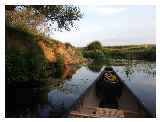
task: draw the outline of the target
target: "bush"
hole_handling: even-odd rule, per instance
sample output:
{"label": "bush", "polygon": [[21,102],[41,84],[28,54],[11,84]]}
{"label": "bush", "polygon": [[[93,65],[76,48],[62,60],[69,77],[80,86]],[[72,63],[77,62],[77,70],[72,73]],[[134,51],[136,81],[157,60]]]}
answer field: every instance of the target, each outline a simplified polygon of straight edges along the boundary
{"label": "bush", "polygon": [[102,46],[100,42],[99,41],[95,41],[91,43],[87,46],[88,51],[89,50],[101,50],[102,48]]}
{"label": "bush", "polygon": [[40,55],[34,55],[30,52],[21,52],[20,50],[12,48],[13,49],[7,49],[6,54],[6,79],[7,83],[22,82],[28,82],[41,81],[45,81],[47,77],[47,63],[45,59]]}

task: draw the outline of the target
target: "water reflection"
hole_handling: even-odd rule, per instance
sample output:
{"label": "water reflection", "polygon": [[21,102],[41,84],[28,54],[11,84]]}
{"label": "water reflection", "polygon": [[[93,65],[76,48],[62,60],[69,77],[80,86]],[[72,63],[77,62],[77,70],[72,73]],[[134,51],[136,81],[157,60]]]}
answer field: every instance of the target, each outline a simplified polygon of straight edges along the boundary
{"label": "water reflection", "polygon": [[[53,107],[53,100],[54,98],[54,101],[58,100],[58,96],[60,96],[60,95],[54,97],[53,95],[52,100],[49,93],[48,95],[48,92],[54,89],[59,89],[59,90],[64,88],[64,81],[67,80],[71,79],[73,74],[75,74],[76,70],[78,70],[79,66],[67,65],[69,66],[65,66],[61,78],[55,79],[53,76],[50,80],[50,81],[42,86],[33,86],[31,83],[33,82],[27,83],[23,83],[19,82],[11,84],[7,86],[6,87],[6,117],[51,117],[55,117],[59,116],[60,112],[59,113],[55,107]],[[65,99],[65,102],[67,102],[67,98],[64,98],[62,95],[61,98],[61,99]],[[49,102],[52,103],[52,104],[48,104]]]}
{"label": "water reflection", "polygon": [[120,67],[123,68],[123,72],[125,72],[125,74],[129,81],[131,78],[133,74],[134,76],[134,73],[138,72],[142,72],[150,76],[155,77],[156,73],[156,68],[155,70],[156,64],[155,62],[144,61],[142,60],[132,60],[120,59],[118,60],[112,60],[112,61],[109,65],[116,67]]}
{"label": "water reflection", "polygon": [[147,108],[149,112],[153,114],[155,117],[156,111],[156,63],[154,62],[136,61],[134,61],[129,65],[117,66],[113,66],[115,70],[118,74],[123,80],[125,83],[133,92],[140,100],[143,105]]}
{"label": "water reflection", "polygon": [[88,65],[88,69],[94,72],[100,72],[100,71],[104,65],[103,63],[97,63],[99,62],[95,63],[92,63]]}
{"label": "water reflection", "polygon": [[87,89],[95,80],[99,74],[100,73],[96,73],[89,70],[86,66],[82,66],[79,70],[78,69],[74,75],[73,75],[71,79],[67,80],[65,80],[62,88],[60,89],[55,89],[49,92],[48,95],[48,101],[50,105],[54,108],[53,110],[58,112],[60,116],[64,114],[71,109],[71,108],[78,100],[82,94],[84,94]]}
{"label": "water reflection", "polygon": [[[47,112],[43,112],[47,109],[49,109],[48,104],[48,96],[47,98],[48,91],[43,90],[43,91],[35,89],[23,84],[23,87],[22,85],[18,85],[15,87],[7,87],[6,90],[6,117],[28,117],[28,116],[32,117],[45,115],[42,113],[46,113]],[[35,116],[35,111],[36,113],[36,115]],[[34,110],[38,110],[36,111]]]}
{"label": "water reflection", "polygon": [[[53,76],[44,87],[31,87],[27,85],[22,85],[6,86],[6,117],[58,117],[72,105],[84,92],[94,81],[102,70],[106,64],[102,63],[93,63],[87,66],[74,66],[76,65],[65,66],[61,78],[55,79]],[[113,61],[111,65],[115,68],[116,72],[125,80],[128,86],[136,92],[137,96],[141,97],[142,101],[145,102],[151,111],[155,112],[155,78],[156,72],[155,67],[155,63],[141,61],[134,61],[126,62],[122,61],[123,63],[122,65],[119,60],[119,64]]]}

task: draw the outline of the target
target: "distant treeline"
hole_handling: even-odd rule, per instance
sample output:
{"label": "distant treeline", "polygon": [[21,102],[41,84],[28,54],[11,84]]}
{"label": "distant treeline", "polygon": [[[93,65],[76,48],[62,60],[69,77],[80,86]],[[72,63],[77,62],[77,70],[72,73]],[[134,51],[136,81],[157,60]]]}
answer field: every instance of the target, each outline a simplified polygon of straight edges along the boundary
{"label": "distant treeline", "polygon": [[132,45],[130,46],[124,46],[110,47],[106,47],[103,49],[105,54],[108,55],[110,55],[110,57],[115,58],[122,58],[137,59],[144,60],[155,61],[156,59],[156,46],[154,45]]}
{"label": "distant treeline", "polygon": [[100,42],[96,41],[91,43],[86,47],[82,48],[81,49],[82,53],[85,58],[90,58],[96,60],[98,60],[97,59],[102,61],[103,60],[107,60],[112,58],[117,59],[133,59],[142,60],[155,61],[156,59],[156,45],[148,44],[140,45],[136,45],[120,46],[104,47],[102,46]]}

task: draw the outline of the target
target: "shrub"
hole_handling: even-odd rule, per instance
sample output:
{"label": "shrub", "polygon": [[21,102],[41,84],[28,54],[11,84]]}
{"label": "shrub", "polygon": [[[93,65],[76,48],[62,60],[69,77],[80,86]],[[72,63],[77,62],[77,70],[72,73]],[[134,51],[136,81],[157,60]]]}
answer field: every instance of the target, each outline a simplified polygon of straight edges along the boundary
{"label": "shrub", "polygon": [[32,52],[21,52],[20,50],[12,48],[13,49],[8,49],[6,52],[6,79],[7,83],[22,82],[28,82],[41,81],[45,81],[47,77],[47,63],[45,59],[40,55],[34,55],[30,53]]}
{"label": "shrub", "polygon": [[91,43],[87,46],[88,51],[89,50],[101,50],[102,48],[102,46],[100,42],[99,41],[95,41]]}

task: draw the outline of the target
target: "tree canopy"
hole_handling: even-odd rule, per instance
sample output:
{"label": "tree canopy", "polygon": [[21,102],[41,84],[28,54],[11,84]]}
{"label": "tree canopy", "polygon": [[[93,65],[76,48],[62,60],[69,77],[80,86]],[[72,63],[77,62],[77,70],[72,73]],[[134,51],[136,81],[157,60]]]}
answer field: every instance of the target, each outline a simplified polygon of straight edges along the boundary
{"label": "tree canopy", "polygon": [[102,46],[100,42],[98,41],[93,41],[95,42],[90,42],[92,43],[88,44],[87,49],[90,50],[101,50],[102,48]]}
{"label": "tree canopy", "polygon": [[[64,29],[68,31],[73,27],[75,26],[74,23],[74,21],[78,21],[82,16],[80,9],[78,6],[68,5],[8,5],[7,4],[6,9],[8,12],[13,14],[7,14],[6,18],[7,18],[6,20],[10,22],[16,21],[16,25],[19,22],[21,23],[24,22],[23,24],[27,24],[27,26],[33,27],[34,25],[34,28],[41,24],[45,24],[45,28],[46,26],[48,29],[53,27],[53,24],[57,31],[58,30]],[[18,19],[19,21],[17,21]]]}

